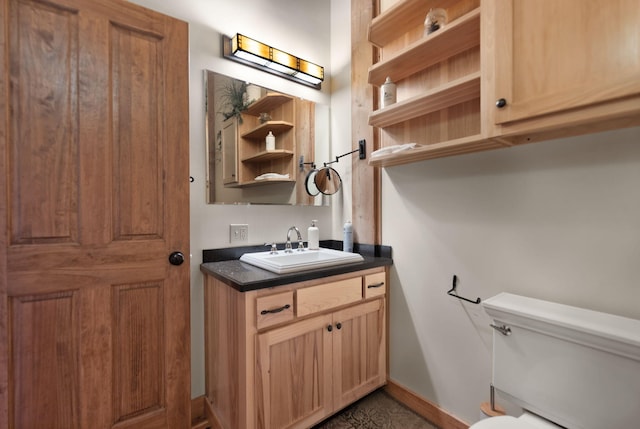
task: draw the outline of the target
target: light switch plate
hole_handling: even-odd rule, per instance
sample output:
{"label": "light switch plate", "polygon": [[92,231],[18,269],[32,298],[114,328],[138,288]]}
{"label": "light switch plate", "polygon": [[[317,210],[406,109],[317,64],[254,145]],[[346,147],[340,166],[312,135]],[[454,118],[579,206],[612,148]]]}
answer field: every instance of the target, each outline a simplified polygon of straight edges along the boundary
{"label": "light switch plate", "polygon": [[230,224],[230,234],[229,243],[248,243],[248,234],[249,224]]}

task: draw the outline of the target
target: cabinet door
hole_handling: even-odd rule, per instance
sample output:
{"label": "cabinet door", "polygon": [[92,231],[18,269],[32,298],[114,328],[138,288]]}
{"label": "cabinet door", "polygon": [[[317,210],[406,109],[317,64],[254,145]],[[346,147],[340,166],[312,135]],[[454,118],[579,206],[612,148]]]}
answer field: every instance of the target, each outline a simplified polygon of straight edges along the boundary
{"label": "cabinet door", "polygon": [[493,0],[491,13],[494,18],[482,23],[493,26],[495,49],[495,69],[496,83],[495,100],[506,99],[506,106],[496,111],[495,123],[501,124],[614,100],[627,96],[640,93],[640,33],[637,26],[640,21],[640,2],[629,0],[543,0],[529,1]]}
{"label": "cabinet door", "polygon": [[299,322],[263,333],[258,335],[257,346],[256,391],[256,399],[258,411],[258,427],[262,429],[307,428],[332,412],[331,385],[331,345],[332,333],[336,331],[331,325],[331,315],[324,315]]}
{"label": "cabinet door", "polygon": [[386,379],[386,339],[384,299],[376,300],[345,309],[335,313],[333,319],[335,329],[333,337],[333,385],[334,405],[337,410],[345,406],[385,383]]}

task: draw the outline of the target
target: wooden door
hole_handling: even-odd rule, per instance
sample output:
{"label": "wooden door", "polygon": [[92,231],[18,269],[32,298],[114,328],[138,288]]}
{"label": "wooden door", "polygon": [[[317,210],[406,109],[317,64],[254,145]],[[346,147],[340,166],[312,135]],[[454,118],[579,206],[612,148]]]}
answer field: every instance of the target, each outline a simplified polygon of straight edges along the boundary
{"label": "wooden door", "polygon": [[340,409],[386,383],[386,338],[384,300],[379,299],[342,310],[334,314],[333,320],[335,328],[333,339],[333,389],[334,405],[336,409]]}
{"label": "wooden door", "polygon": [[256,386],[256,401],[258,405],[258,429],[305,429],[329,415],[333,411],[331,386],[332,334],[335,330],[331,324],[331,315],[324,315],[301,321],[263,333],[258,335]]}
{"label": "wooden door", "polygon": [[189,252],[188,197],[188,49],[186,24],[120,0],[0,0],[0,119],[0,360],[0,428],[189,428],[190,385],[189,380],[189,263],[173,266],[167,259],[173,251]]}
{"label": "wooden door", "polygon": [[506,99],[506,106],[496,110],[495,122],[500,124],[614,100],[640,93],[640,33],[637,26],[640,21],[640,2],[632,0],[543,0],[529,1],[493,0],[491,9],[486,11],[495,14],[495,18],[487,22],[493,26],[495,49],[495,73],[496,87],[494,100]]}

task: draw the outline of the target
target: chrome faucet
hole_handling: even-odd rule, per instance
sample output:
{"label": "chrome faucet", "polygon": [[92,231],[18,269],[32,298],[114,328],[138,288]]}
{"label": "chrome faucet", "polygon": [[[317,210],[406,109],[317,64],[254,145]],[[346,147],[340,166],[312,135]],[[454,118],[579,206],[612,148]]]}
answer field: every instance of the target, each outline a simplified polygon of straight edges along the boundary
{"label": "chrome faucet", "polygon": [[301,234],[299,230],[296,226],[293,226],[288,229],[287,234],[287,240],[285,246],[285,253],[292,253],[292,247],[291,242],[290,235],[292,231],[295,231],[297,235],[298,245],[297,251],[303,251],[304,249],[304,245]]}
{"label": "chrome faucet", "polygon": [[275,242],[271,243],[265,243],[265,246],[270,246],[270,248],[271,248],[269,253],[273,255],[274,254],[278,254],[277,247]]}

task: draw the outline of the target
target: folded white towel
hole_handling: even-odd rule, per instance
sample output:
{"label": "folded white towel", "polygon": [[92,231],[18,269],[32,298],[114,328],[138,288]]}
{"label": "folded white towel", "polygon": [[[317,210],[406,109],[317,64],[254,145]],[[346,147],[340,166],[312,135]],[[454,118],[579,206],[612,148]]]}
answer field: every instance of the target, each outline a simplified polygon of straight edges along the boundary
{"label": "folded white towel", "polygon": [[253,180],[259,181],[257,180],[277,179],[289,179],[291,175],[287,174],[269,173],[265,173],[263,174],[258,176]]}
{"label": "folded white towel", "polygon": [[375,151],[371,153],[371,158],[379,157],[385,155],[399,152],[411,149],[417,146],[417,143],[408,143],[402,144],[394,145],[382,148]]}

